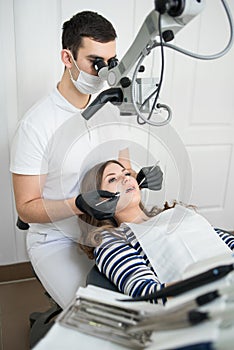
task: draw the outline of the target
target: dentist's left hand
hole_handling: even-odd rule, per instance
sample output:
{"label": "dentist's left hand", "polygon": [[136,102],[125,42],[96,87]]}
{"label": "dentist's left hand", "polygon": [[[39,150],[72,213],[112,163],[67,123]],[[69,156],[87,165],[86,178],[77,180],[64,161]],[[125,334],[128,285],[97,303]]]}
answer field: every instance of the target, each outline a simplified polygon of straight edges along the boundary
{"label": "dentist's left hand", "polygon": [[[109,219],[114,217],[117,204],[119,198],[118,193],[114,193],[107,191],[99,190],[95,190],[97,191],[92,191],[78,195],[75,201],[77,208],[83,212],[88,214],[98,220],[102,220]],[[109,199],[106,202],[105,199]]]}

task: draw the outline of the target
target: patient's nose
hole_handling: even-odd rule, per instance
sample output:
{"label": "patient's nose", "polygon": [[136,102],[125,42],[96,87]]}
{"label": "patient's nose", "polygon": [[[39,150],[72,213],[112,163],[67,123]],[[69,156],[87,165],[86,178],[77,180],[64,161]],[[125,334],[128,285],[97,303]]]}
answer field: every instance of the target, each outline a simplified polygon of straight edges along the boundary
{"label": "patient's nose", "polygon": [[129,181],[129,176],[127,176],[124,174],[122,175],[121,176],[121,180],[123,184]]}

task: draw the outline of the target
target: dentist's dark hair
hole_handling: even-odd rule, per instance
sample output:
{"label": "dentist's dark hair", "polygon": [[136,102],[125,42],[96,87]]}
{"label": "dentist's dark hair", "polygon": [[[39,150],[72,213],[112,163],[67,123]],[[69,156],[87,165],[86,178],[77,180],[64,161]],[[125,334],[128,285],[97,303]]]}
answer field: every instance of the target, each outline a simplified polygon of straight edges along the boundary
{"label": "dentist's dark hair", "polygon": [[116,32],[112,24],[105,18],[101,15],[95,12],[89,11],[83,11],[75,15],[69,20],[63,23],[62,31],[62,49],[69,49],[72,53],[75,60],[77,59],[77,53],[79,48],[82,47],[82,41],[83,37],[88,37],[98,42],[105,43],[110,41],[114,41],[117,37]]}

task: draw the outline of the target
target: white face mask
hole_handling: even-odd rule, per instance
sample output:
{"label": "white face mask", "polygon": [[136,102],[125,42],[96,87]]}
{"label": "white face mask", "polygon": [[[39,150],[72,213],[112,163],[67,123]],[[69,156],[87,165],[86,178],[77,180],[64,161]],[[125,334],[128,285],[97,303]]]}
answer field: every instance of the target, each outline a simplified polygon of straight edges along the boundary
{"label": "white face mask", "polygon": [[70,78],[75,87],[82,93],[85,94],[94,94],[98,92],[103,89],[104,85],[104,81],[98,76],[95,76],[87,73],[79,69],[78,65],[77,64],[72,55],[71,56],[75,65],[79,72],[80,72],[78,77],[75,81],[70,70],[69,68],[69,70]]}

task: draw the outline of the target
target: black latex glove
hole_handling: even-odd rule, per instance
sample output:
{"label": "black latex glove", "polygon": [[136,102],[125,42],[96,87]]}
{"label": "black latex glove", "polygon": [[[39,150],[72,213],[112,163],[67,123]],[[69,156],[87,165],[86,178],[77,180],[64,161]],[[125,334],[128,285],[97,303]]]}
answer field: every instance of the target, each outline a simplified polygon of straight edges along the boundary
{"label": "black latex glove", "polygon": [[[83,212],[88,214],[98,220],[100,220],[109,219],[113,217],[115,213],[117,203],[119,199],[118,193],[113,193],[108,191],[96,190],[97,191],[92,191],[82,194],[78,195],[78,196],[75,201],[75,203],[78,209],[79,209]],[[104,202],[98,205],[97,204],[101,202],[103,201]],[[109,200],[105,201],[106,198],[109,198]]]}
{"label": "black latex glove", "polygon": [[150,190],[154,190],[156,191],[162,189],[163,173],[160,167],[159,166],[153,167],[155,166],[149,166],[147,167],[143,167],[139,172],[137,175],[136,179],[138,184],[140,188],[147,188]]}
{"label": "black latex glove", "polygon": [[29,224],[22,221],[18,215],[18,218],[16,224],[17,227],[22,230],[28,230],[30,226]]}

